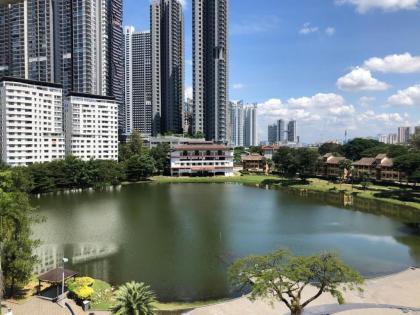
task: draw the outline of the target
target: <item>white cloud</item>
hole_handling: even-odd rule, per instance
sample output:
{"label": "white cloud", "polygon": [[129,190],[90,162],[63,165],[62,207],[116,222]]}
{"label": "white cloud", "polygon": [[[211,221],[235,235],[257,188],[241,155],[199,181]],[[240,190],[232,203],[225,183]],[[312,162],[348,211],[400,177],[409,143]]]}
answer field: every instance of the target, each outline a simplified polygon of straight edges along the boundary
{"label": "white cloud", "polygon": [[319,28],[315,26],[311,26],[311,24],[309,23],[305,23],[299,31],[300,34],[306,35],[320,31],[319,30]]}
{"label": "white cloud", "polygon": [[399,90],[396,94],[393,95],[388,98],[388,103],[392,105],[398,105],[409,106],[420,105],[420,84],[416,85],[415,85],[403,90]]}
{"label": "white cloud", "polygon": [[237,83],[232,85],[233,89],[237,90],[241,90],[241,89],[245,88],[245,85],[241,83]]}
{"label": "white cloud", "polygon": [[185,62],[186,65],[191,66],[193,65],[193,61],[190,59],[186,59]]}
{"label": "white cloud", "polygon": [[340,95],[332,93],[319,93],[311,97],[292,98],[288,100],[288,104],[293,108],[326,108],[330,107],[343,106],[345,102],[344,98]]}
{"label": "white cloud", "polygon": [[409,10],[416,9],[419,2],[419,0],[336,0],[335,3],[339,5],[347,4],[354,5],[359,13],[363,14],[371,10],[378,9],[385,11]]}
{"label": "white cloud", "polygon": [[[318,93],[312,96],[307,96],[291,98],[286,101],[276,98],[272,98],[262,103],[258,104],[258,118],[259,134],[262,140],[267,138],[267,126],[275,122],[279,119],[289,120],[296,119],[299,125],[299,134],[303,142],[324,141],[329,138],[334,139],[334,137],[341,139],[346,130],[351,130],[352,137],[359,136],[371,136],[381,132],[389,132],[400,125],[409,125],[415,123],[410,121],[410,116],[406,114],[395,112],[390,113],[386,112],[376,112],[372,110],[360,110],[346,101],[344,97],[338,94],[332,93]],[[367,96],[360,98],[365,101],[370,102],[375,99]],[[418,120],[418,116],[414,119]]]}
{"label": "white cloud", "polygon": [[386,73],[413,73],[420,72],[420,56],[412,56],[408,53],[398,55],[396,54],[387,56],[383,58],[374,57],[369,59],[370,60],[365,61],[365,67],[371,70]]}
{"label": "white cloud", "polygon": [[325,30],[326,35],[331,36],[335,35],[336,31],[337,30],[333,27],[327,27]]}
{"label": "white cloud", "polygon": [[190,86],[189,86],[185,88],[185,99],[192,99],[193,97],[193,88]]}
{"label": "white cloud", "polygon": [[349,73],[342,77],[337,80],[337,87],[342,90],[353,91],[382,91],[386,90],[390,87],[387,83],[380,81],[372,76],[371,71],[366,69],[357,67]]}
{"label": "white cloud", "polygon": [[361,106],[365,107],[369,107],[372,102],[376,100],[376,98],[374,97],[366,96],[362,96],[361,98],[360,96],[359,102]]}

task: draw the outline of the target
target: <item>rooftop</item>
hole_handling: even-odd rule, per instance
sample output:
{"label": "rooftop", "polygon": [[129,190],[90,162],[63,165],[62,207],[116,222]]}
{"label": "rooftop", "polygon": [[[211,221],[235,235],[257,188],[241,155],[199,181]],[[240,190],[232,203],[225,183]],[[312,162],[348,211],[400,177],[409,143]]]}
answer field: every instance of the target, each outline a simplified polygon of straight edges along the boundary
{"label": "rooftop", "polygon": [[39,281],[51,283],[53,283],[53,284],[62,282],[63,278],[63,270],[64,272],[64,278],[65,280],[73,277],[77,275],[78,273],[74,271],[66,269],[61,268],[57,268],[43,274],[38,277]]}
{"label": "rooftop", "polygon": [[242,161],[260,161],[265,160],[265,157],[262,156],[258,154],[252,154],[250,155],[245,155],[241,157]]}
{"label": "rooftop", "polygon": [[219,150],[226,151],[233,150],[229,147],[224,145],[207,143],[201,143],[193,144],[189,143],[191,144],[187,144],[176,146],[175,145],[175,150],[180,151],[194,151],[199,150],[197,151],[204,150],[211,150],[209,151],[215,150]]}
{"label": "rooftop", "polygon": [[5,76],[0,78],[0,82],[13,82],[26,84],[30,85],[34,85],[48,87],[57,88],[61,89],[64,87],[60,84],[59,84],[48,82],[38,81],[25,79],[13,77]]}
{"label": "rooftop", "polygon": [[376,161],[376,159],[374,158],[362,158],[362,159],[353,163],[354,166],[372,166]]}
{"label": "rooftop", "polygon": [[98,95],[83,93],[71,92],[66,96],[71,97],[78,97],[95,99],[108,100],[115,101],[115,97],[110,96]]}

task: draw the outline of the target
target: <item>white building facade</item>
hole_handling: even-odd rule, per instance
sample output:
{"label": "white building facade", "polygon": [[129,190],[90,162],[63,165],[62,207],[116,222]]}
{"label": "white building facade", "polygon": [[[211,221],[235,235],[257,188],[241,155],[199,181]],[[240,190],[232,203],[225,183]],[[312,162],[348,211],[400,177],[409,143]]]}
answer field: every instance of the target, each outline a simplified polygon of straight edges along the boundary
{"label": "white building facade", "polygon": [[35,163],[42,163],[64,158],[65,154],[65,147],[63,129],[63,94],[61,85],[21,79],[4,77],[0,82],[0,147],[1,159],[6,163],[12,166],[23,166]]}
{"label": "white building facade", "polygon": [[223,145],[219,145],[211,143],[189,143],[191,144],[182,145],[175,147],[171,154],[171,176],[234,176],[234,153],[232,148]]}
{"label": "white building facade", "polygon": [[110,97],[77,93],[69,94],[64,103],[66,146],[66,154],[71,155],[86,161],[91,159],[108,160],[118,160],[118,106],[114,98]]}

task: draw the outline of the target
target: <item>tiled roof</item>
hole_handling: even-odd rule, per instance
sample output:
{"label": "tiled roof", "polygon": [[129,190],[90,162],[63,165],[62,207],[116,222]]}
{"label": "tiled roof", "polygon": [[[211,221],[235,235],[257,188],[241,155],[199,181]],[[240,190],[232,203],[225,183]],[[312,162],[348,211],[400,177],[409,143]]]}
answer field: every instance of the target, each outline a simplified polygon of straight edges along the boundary
{"label": "tiled roof", "polygon": [[381,166],[386,167],[393,167],[394,164],[393,159],[389,158],[386,158],[382,160],[381,165]]}
{"label": "tiled roof", "polygon": [[340,163],[342,161],[347,159],[344,157],[332,157],[328,159],[326,163],[328,164],[332,164],[336,165]]}
{"label": "tiled roof", "polygon": [[194,151],[199,150],[197,151],[204,150],[210,150],[208,151],[217,150],[227,151],[232,149],[228,146],[216,144],[189,144],[187,145],[183,145],[175,146],[175,150],[180,151]]}
{"label": "tiled roof", "polygon": [[253,154],[251,155],[246,155],[241,157],[242,161],[260,161],[265,160],[265,157],[262,156],[257,154]]}
{"label": "tiled roof", "polygon": [[375,164],[376,159],[374,158],[362,158],[362,159],[353,163],[354,166],[373,166],[374,162]]}
{"label": "tiled roof", "polygon": [[376,156],[376,160],[377,159],[381,160],[387,158],[387,154],[379,154]]}

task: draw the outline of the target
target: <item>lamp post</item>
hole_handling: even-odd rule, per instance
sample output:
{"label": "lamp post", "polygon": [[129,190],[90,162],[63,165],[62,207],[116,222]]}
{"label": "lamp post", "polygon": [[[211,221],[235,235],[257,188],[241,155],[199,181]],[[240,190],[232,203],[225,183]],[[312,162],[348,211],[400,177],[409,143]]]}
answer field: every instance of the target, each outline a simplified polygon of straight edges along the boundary
{"label": "lamp post", "polygon": [[63,261],[62,279],[62,295],[64,295],[65,279],[65,263],[69,262],[68,261],[68,258],[63,257],[62,261]]}

